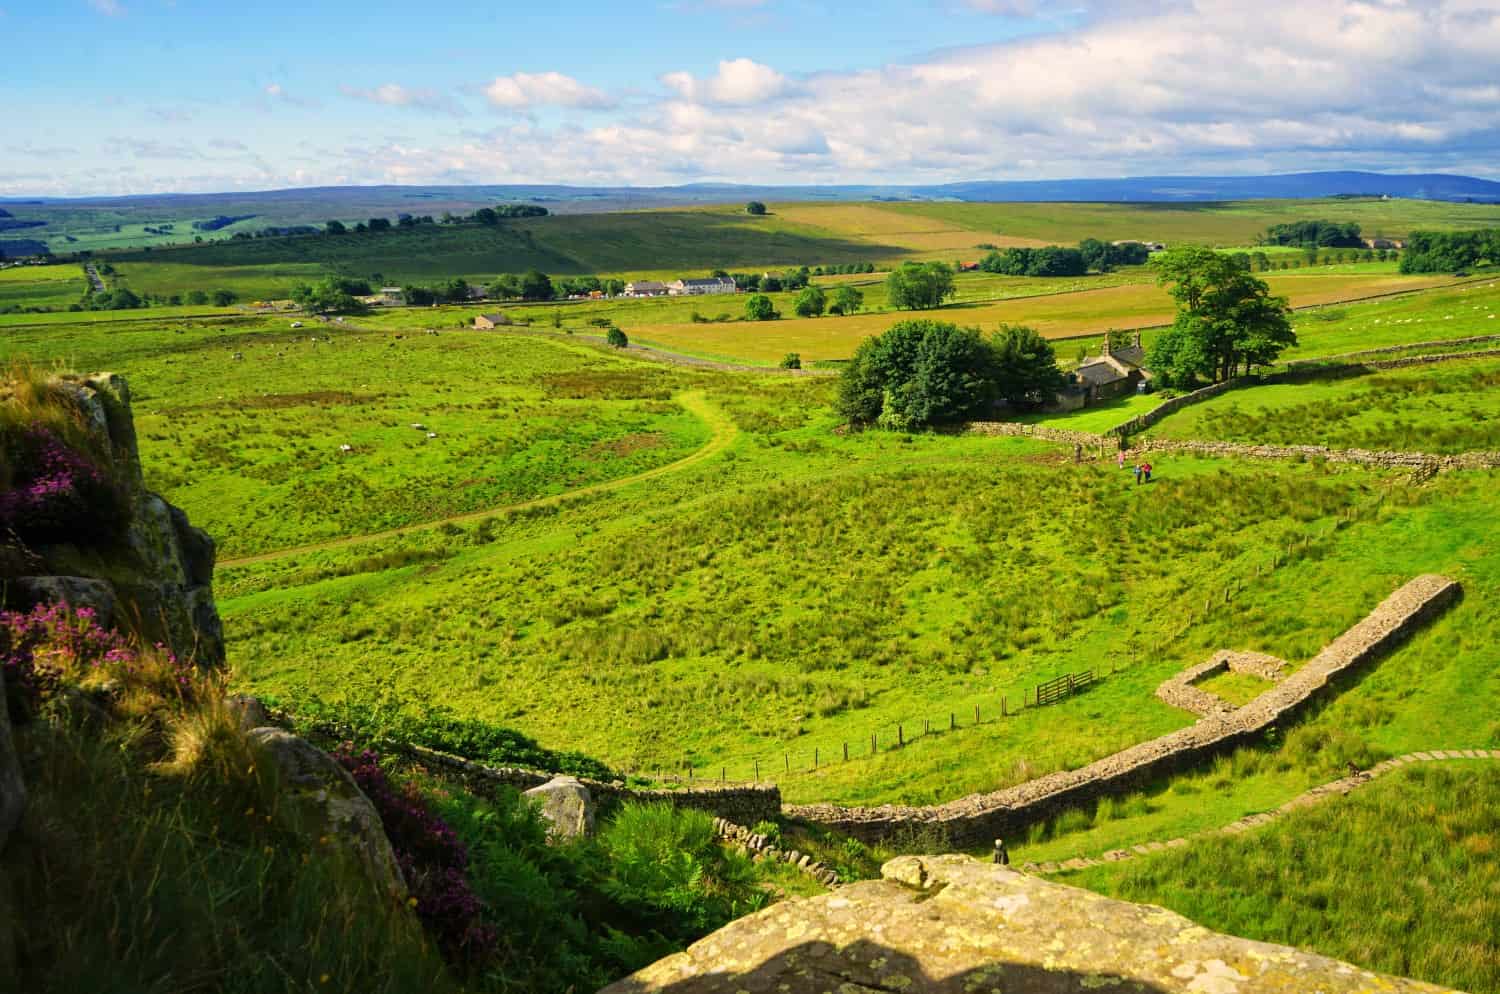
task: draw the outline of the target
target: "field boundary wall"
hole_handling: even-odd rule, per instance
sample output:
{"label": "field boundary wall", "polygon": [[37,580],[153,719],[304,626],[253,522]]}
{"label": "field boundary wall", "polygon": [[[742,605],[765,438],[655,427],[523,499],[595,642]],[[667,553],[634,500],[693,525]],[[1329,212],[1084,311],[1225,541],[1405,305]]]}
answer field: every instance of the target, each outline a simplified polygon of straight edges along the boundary
{"label": "field boundary wall", "polygon": [[1295,673],[1228,715],[1204,717],[1190,726],[1110,755],[1076,770],[1058,772],[1000,791],[971,795],[936,806],[845,807],[828,804],[786,806],[784,813],[873,843],[915,833],[940,832],[946,844],[961,847],[987,846],[993,839],[1011,837],[1069,807],[1139,786],[1197,763],[1210,756],[1252,742],[1274,724],[1289,718],[1328,687],[1338,676],[1382,656],[1452,604],[1462,593],[1458,582],[1429,573],[1413,579],[1386,598],[1367,617],[1333,641]]}

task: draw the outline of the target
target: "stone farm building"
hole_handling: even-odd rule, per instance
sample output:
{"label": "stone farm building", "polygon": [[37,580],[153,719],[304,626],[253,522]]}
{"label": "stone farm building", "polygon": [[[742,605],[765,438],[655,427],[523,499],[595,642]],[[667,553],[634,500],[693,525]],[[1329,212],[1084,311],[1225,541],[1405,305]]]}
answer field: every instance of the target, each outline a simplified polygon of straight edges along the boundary
{"label": "stone farm building", "polygon": [[474,328],[481,330],[490,330],[500,326],[507,326],[512,324],[511,319],[503,313],[497,312],[496,313],[482,314],[475,317],[474,322]]}
{"label": "stone farm building", "polygon": [[1150,381],[1151,375],[1144,365],[1145,355],[1138,330],[1129,345],[1111,344],[1107,335],[1101,355],[1087,358],[1071,374],[1070,383],[1055,399],[1052,409],[1071,410],[1134,393],[1140,388],[1140,384]]}
{"label": "stone farm building", "polygon": [[672,295],[689,295],[734,294],[737,289],[735,281],[729,277],[713,277],[701,279],[678,279],[668,285],[668,292]]}
{"label": "stone farm building", "polygon": [[640,280],[627,283],[625,287],[625,296],[640,297],[663,296],[668,294],[668,286],[664,282],[649,280]]}

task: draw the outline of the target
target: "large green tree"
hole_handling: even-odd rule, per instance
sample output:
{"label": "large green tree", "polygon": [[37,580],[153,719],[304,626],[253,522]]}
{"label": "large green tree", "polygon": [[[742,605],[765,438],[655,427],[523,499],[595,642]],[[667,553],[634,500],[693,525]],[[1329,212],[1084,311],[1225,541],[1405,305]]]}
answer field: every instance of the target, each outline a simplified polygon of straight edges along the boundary
{"label": "large green tree", "polygon": [[827,298],[825,293],[821,288],[814,286],[807,286],[799,292],[794,302],[794,309],[797,315],[804,318],[821,316],[825,311],[827,304]]}
{"label": "large green tree", "polygon": [[519,288],[522,299],[530,301],[537,301],[550,300],[554,298],[555,292],[550,278],[545,274],[535,269],[527,271],[521,278]]}
{"label": "large green tree", "polygon": [[831,313],[839,315],[851,315],[856,313],[862,308],[864,301],[864,294],[853,286],[840,286],[835,293],[833,302],[829,309]]}
{"label": "large green tree", "polygon": [[1203,377],[1216,383],[1248,371],[1252,366],[1273,363],[1285,348],[1297,343],[1285,297],[1271,296],[1268,285],[1243,268],[1230,257],[1207,248],[1193,247],[1169,250],[1156,260],[1159,284],[1165,285],[1179,307],[1173,325],[1153,342],[1147,365],[1164,385],[1186,386]]}
{"label": "large green tree", "polygon": [[891,306],[900,309],[931,309],[939,307],[946,298],[955,294],[953,268],[941,262],[924,263],[907,262],[889,274],[886,281],[887,296]]}
{"label": "large green tree", "polygon": [[753,294],[746,301],[745,313],[748,320],[757,321],[766,321],[778,319],[779,315],[769,297],[763,294]]}
{"label": "large green tree", "polygon": [[910,320],[897,323],[882,334],[863,341],[841,375],[837,401],[838,412],[854,424],[913,429],[965,420],[988,411],[995,397],[994,351],[976,329],[928,320]]}
{"label": "large green tree", "polygon": [[1040,406],[1050,400],[1064,384],[1065,378],[1058,366],[1054,347],[1035,330],[1026,326],[1002,325],[990,343],[994,353],[995,393],[1014,407],[1023,408]]}

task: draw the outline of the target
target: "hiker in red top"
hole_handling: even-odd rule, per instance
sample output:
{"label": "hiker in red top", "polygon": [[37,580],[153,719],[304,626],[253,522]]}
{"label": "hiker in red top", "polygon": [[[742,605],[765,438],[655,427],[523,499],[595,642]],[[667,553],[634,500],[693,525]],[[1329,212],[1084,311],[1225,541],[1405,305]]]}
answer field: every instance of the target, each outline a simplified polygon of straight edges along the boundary
{"label": "hiker in red top", "polygon": [[1141,468],[1144,478],[1144,482],[1149,484],[1151,481],[1152,465],[1148,462],[1147,462],[1142,464]]}

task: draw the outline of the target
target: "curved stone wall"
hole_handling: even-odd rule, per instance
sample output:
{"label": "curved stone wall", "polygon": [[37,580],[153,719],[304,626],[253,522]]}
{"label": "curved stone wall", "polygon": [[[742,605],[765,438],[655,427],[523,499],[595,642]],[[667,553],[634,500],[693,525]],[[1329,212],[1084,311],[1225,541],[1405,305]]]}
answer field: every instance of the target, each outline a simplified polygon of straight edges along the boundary
{"label": "curved stone wall", "polygon": [[830,804],[787,806],[783,812],[874,843],[918,829],[937,830],[955,847],[986,846],[992,839],[1010,836],[1069,807],[1112,793],[1131,789],[1190,766],[1211,755],[1250,742],[1274,724],[1288,718],[1327,687],[1336,676],[1381,656],[1455,601],[1461,592],[1457,582],[1431,573],[1413,579],[1385,599],[1367,617],[1327,646],[1302,668],[1244,706],[1227,714],[1206,717],[1189,727],[1137,745],[1075,770],[1059,772],[996,792],[976,794],[937,806],[844,807]]}

